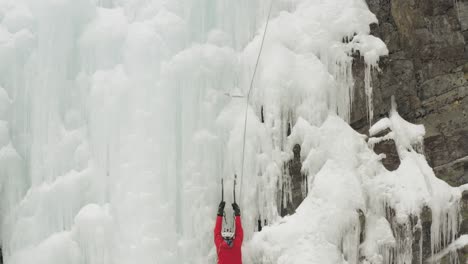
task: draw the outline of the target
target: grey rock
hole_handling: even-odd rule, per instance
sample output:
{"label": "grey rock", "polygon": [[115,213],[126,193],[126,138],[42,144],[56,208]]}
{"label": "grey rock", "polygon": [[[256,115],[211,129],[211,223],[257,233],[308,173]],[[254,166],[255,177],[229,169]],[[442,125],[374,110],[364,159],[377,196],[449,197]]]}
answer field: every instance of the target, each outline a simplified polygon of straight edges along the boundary
{"label": "grey rock", "polygon": [[420,92],[420,96],[421,100],[426,100],[436,96],[439,96],[447,93],[453,90],[466,84],[466,80],[463,72],[457,72],[459,73],[446,74],[435,77],[426,81],[421,85]]}
{"label": "grey rock", "polygon": [[[398,110],[401,116],[411,122],[424,124],[426,128],[425,153],[430,163],[439,177],[447,179],[450,183],[460,185],[468,182],[458,164],[453,164],[453,170],[442,166],[468,155],[468,98],[468,58],[465,53],[468,49],[464,35],[468,35],[468,12],[468,1],[458,1],[458,10],[453,1],[439,0],[367,0],[369,7],[379,20],[379,24],[372,27],[372,33],[384,40],[390,51],[389,56],[382,59],[380,64],[381,72],[373,72],[374,103],[374,121],[387,115],[390,108],[390,99],[394,94],[398,106]],[[364,65],[362,60],[356,60],[353,71],[356,77],[356,86],[351,119],[351,126],[364,134],[368,129],[366,102],[364,90],[363,73]],[[398,159],[384,160],[386,168],[398,168]],[[377,146],[377,151],[392,153],[390,143],[386,145]],[[449,172],[450,176],[443,176]]]}
{"label": "grey rock", "polygon": [[422,211],[420,217],[421,221],[422,237],[421,235],[422,241],[422,250],[421,254],[422,260],[427,260],[428,258],[432,256],[431,247],[431,236],[432,214],[432,210],[427,206],[425,206]]}
{"label": "grey rock", "polygon": [[[302,202],[307,194],[302,191],[307,189],[307,177],[301,171],[302,167],[302,163],[300,154],[301,150],[301,146],[297,143],[292,150],[294,155],[292,159],[286,164],[285,163],[284,177],[289,177],[290,186],[286,186],[286,185],[282,187],[281,198],[282,196],[281,203],[280,214],[283,216],[294,213],[297,208]],[[292,197],[290,198],[286,196],[286,190],[290,187]]]}
{"label": "grey rock", "polygon": [[[381,59],[379,66],[381,71],[372,73],[372,84],[374,95],[374,121],[385,117],[390,109],[391,96],[395,96],[400,115],[410,122],[425,125],[426,129],[424,152],[436,175],[452,186],[459,186],[468,183],[468,8],[468,0],[449,1],[445,0],[366,0],[370,9],[378,18],[380,24],[371,26],[371,33],[385,41],[389,50],[389,56]],[[366,101],[363,74],[365,66],[362,59],[357,58],[353,66],[353,72],[356,79],[354,99],[351,117],[351,126],[361,133],[367,133],[369,126],[367,119]],[[413,263],[419,263],[431,257],[430,238],[430,229],[432,222],[432,215],[430,209],[425,207],[420,217],[421,226],[413,226]],[[393,170],[399,166],[399,160],[392,141],[376,145],[374,150],[378,153],[385,153],[388,157],[382,161],[386,169]],[[461,212],[462,220],[459,234],[468,234],[468,194],[464,194],[461,204]],[[397,225],[392,219],[392,210],[388,209],[387,216],[395,236],[401,236],[406,227]],[[462,264],[468,258],[468,247],[457,252]],[[414,224],[417,218],[409,222]],[[419,246],[422,242],[422,253]]]}
{"label": "grey rock", "polygon": [[294,211],[298,207],[305,197],[303,197],[303,190],[305,181],[304,180],[305,176],[301,172],[302,167],[301,156],[300,157],[301,148],[299,144],[296,144],[293,148],[294,157],[289,163],[289,173],[291,177],[292,203]]}
{"label": "grey rock", "polygon": [[[461,211],[462,223],[461,221],[460,232],[462,234],[468,234],[468,192],[464,192],[463,195],[460,206]],[[468,251],[466,252],[467,254],[466,255],[468,258]]]}
{"label": "grey rock", "polygon": [[399,166],[401,162],[400,161],[395,144],[393,140],[389,140],[375,145],[374,150],[376,154],[380,154],[382,153],[386,155],[386,156],[382,161],[383,165],[390,171],[394,171],[394,170],[398,169]]}

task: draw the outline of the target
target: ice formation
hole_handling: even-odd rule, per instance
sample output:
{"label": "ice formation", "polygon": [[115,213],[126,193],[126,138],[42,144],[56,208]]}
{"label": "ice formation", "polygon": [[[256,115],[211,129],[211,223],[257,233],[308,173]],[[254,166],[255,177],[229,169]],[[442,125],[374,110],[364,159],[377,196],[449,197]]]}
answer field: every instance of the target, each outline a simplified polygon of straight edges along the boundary
{"label": "ice formation", "polygon": [[[367,145],[364,138],[348,126],[343,120],[331,115],[318,127],[309,125],[303,120],[298,121],[290,137],[291,143],[302,142],[304,153],[309,153],[304,162],[303,170],[308,175],[313,175],[308,196],[298,209],[296,214],[286,218],[256,234],[248,246],[252,263],[344,263],[359,263],[357,256],[362,256],[364,263],[412,263],[415,229],[421,228],[420,215],[425,205],[432,210],[431,245],[433,253],[439,252],[455,239],[458,233],[460,189],[451,187],[436,177],[423,156],[416,151],[424,137],[424,127],[410,124],[399,116],[394,105],[389,117],[381,120],[370,129],[371,137],[389,128],[388,134],[379,138],[370,138]],[[394,139],[402,163],[396,171],[390,172],[383,167],[380,161],[382,157],[374,154],[371,147],[379,141]],[[364,242],[359,246],[359,230],[366,227]],[[365,215],[365,226],[360,226],[359,212]]]}
{"label": "ice formation", "polygon": [[[224,178],[226,186],[232,186],[233,175],[240,172],[244,123],[245,97],[258,53],[270,1],[143,0],[1,0],[0,6],[0,98],[1,240],[5,263],[39,263],[103,264],[108,263],[214,263],[216,257],[212,237],[216,207],[220,199],[220,179]],[[403,264],[410,256],[402,238],[390,236],[389,229],[406,223],[426,205],[431,208],[434,218],[432,242],[434,254],[453,241],[456,231],[459,189],[453,189],[436,178],[422,155],[413,146],[422,140],[424,128],[408,124],[393,110],[389,118],[377,123],[371,130],[391,129],[390,137],[399,147],[402,164],[396,172],[386,171],[364,138],[348,125],[354,85],[352,70],[353,55],[359,52],[366,65],[366,87],[370,118],[372,113],[371,71],[388,51],[382,41],[370,35],[369,24],[378,22],[363,0],[274,0],[263,53],[248,108],[244,175],[240,203],[246,238],[245,263],[357,263],[362,255],[369,263],[388,263],[390,257],[401,258]],[[308,178],[308,196],[295,214],[284,218],[278,217],[278,206],[290,197],[288,178],[284,176],[284,165],[292,156],[292,146],[300,144],[303,169]],[[259,233],[253,233],[259,215],[272,224]],[[389,207],[395,211],[395,222],[389,223],[385,217]],[[363,246],[359,249],[361,228],[368,230]],[[363,227],[360,222],[360,214],[369,219]],[[286,195],[277,194],[282,187]]]}
{"label": "ice formation", "polygon": [[442,258],[448,255],[450,256],[448,257],[455,257],[453,253],[456,253],[456,250],[460,249],[468,245],[468,234],[467,236],[466,234],[461,236],[443,250],[441,251],[430,259],[430,262],[435,263],[440,262]]}

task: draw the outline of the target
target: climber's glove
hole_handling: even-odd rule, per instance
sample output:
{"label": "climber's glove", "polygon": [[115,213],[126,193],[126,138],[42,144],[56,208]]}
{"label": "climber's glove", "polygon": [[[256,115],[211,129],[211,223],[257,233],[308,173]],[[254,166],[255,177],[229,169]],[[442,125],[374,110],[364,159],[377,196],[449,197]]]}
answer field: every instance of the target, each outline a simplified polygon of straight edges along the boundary
{"label": "climber's glove", "polygon": [[233,203],[232,205],[234,212],[235,216],[240,216],[240,209],[237,203]]}
{"label": "climber's glove", "polygon": [[217,215],[219,216],[223,216],[224,215],[224,211],[225,203],[223,200],[222,203],[221,201],[218,207],[218,211]]}

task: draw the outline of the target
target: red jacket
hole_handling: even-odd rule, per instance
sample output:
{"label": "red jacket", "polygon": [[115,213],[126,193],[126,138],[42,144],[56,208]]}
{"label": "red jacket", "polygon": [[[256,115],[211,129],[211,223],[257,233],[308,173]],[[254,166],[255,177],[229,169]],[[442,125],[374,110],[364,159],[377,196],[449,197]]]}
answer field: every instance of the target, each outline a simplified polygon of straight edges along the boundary
{"label": "red jacket", "polygon": [[214,233],[214,241],[216,246],[218,257],[218,264],[242,264],[242,257],[241,248],[243,240],[243,231],[241,223],[241,219],[239,215],[235,217],[235,235],[233,243],[231,247],[226,243],[222,237],[221,233],[222,229],[222,220],[223,220],[222,216],[218,216],[216,222]]}

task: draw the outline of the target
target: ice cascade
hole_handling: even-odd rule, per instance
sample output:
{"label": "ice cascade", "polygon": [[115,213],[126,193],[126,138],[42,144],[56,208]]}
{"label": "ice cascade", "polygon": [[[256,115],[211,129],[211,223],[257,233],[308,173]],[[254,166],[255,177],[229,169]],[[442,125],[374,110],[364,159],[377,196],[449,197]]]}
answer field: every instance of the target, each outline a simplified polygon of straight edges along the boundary
{"label": "ice cascade", "polygon": [[[359,53],[366,66],[366,89],[369,117],[372,122],[372,97],[371,74],[388,50],[383,42],[370,34],[370,24],[378,22],[363,0],[275,0],[250,103],[246,105],[245,97],[259,50],[270,2],[257,0],[80,0],[1,0],[0,5],[0,133],[1,246],[7,264],[80,264],[135,263],[145,264],[214,263],[216,258],[212,237],[215,213],[220,197],[220,181],[223,177],[227,191],[233,184],[233,176],[240,172],[245,110],[248,106],[243,193],[240,202],[245,233],[244,259],[246,263],[359,263],[363,258],[370,263],[391,263],[390,258],[406,264],[411,254],[402,238],[391,234],[396,226],[407,233],[412,217],[420,214],[424,204],[433,210],[432,250],[435,255],[456,237],[458,193],[436,178],[424,158],[412,145],[424,135],[424,128],[405,123],[394,110],[388,119],[377,122],[370,131],[385,127],[392,131],[388,138],[398,143],[402,165],[395,173],[385,170],[369,146],[378,142],[354,131],[349,125],[354,92],[353,59]],[[293,215],[280,217],[281,207],[293,198],[292,185],[286,166],[293,156],[294,146],[298,146],[306,186],[300,191],[307,197]],[[263,232],[254,232],[258,218],[269,220]],[[415,195],[404,190],[408,186],[414,188]],[[227,204],[233,201],[230,195],[226,195]],[[228,226],[233,221],[228,211]],[[388,222],[388,213],[395,216]]]}

